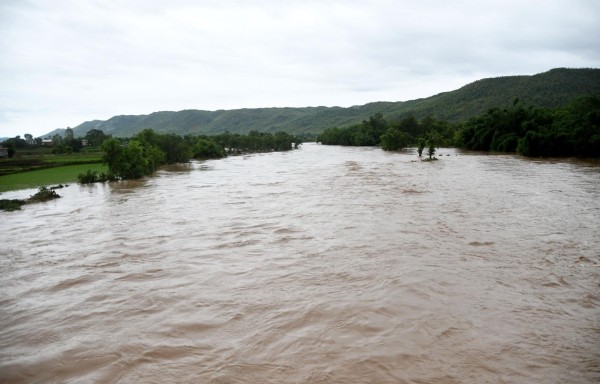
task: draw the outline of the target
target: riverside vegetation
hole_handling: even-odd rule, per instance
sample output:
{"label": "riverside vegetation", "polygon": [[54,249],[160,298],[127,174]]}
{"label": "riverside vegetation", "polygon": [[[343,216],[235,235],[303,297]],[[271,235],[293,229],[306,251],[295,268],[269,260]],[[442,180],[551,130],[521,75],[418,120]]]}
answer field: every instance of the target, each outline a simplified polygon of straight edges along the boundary
{"label": "riverside vegetation", "polygon": [[472,150],[504,152],[516,152],[524,156],[539,157],[561,156],[596,157],[600,156],[600,96],[590,96],[576,99],[566,106],[558,108],[539,108],[524,105],[516,98],[510,108],[491,108],[486,113],[471,118],[462,123],[454,123],[434,119],[430,117],[418,121],[413,115],[398,121],[388,122],[380,113],[359,124],[348,127],[327,129],[316,139],[323,144],[354,146],[380,146],[385,150],[400,150],[411,145],[418,145],[420,156],[424,146],[429,146],[430,160],[435,148],[441,146],[455,146]]}
{"label": "riverside vegetation", "polygon": [[283,151],[298,148],[301,143],[301,138],[282,132],[274,134],[254,131],[246,135],[226,133],[214,136],[179,136],[175,134],[160,134],[151,129],[146,129],[129,139],[110,138],[104,141],[102,145],[103,155],[102,160],[108,167],[108,173],[98,173],[91,170],[78,176],[80,183],[84,184],[123,179],[135,179],[154,173],[161,165],[187,162],[191,159],[208,159],[221,158],[231,154],[236,154],[252,152]]}
{"label": "riverside vegetation", "polygon": [[[258,151],[285,150],[305,140],[318,140],[324,144],[378,146],[387,151],[396,151],[411,146],[418,147],[419,157],[427,146],[429,159],[434,160],[435,149],[441,146],[452,146],[481,151],[515,152],[527,156],[563,156],[600,157],[600,69],[568,69],[562,68],[531,76],[513,76],[479,80],[455,91],[442,93],[428,98],[397,103],[377,102],[355,107],[271,108],[208,112],[202,111],[159,112],[140,116],[117,116],[107,121],[88,121],[73,129],[57,130],[47,136],[45,141],[51,141],[52,148],[42,146],[43,140],[27,134],[23,140],[19,135],[0,143],[12,158],[0,160],[0,192],[10,190],[75,181],[79,175],[82,182],[141,177],[152,173],[161,165],[197,158],[217,158],[228,154]],[[119,136],[129,136],[129,139],[111,137],[100,129]],[[266,134],[252,129],[257,126],[265,128]],[[206,134],[194,136],[192,132]],[[279,130],[287,132],[270,133]]]}
{"label": "riverside vegetation", "polygon": [[23,139],[19,136],[4,141],[1,145],[8,148],[9,158],[0,160],[0,192],[79,180],[83,184],[113,180],[137,178],[151,174],[163,165],[186,162],[192,159],[208,159],[221,158],[228,155],[254,152],[281,151],[297,148],[302,144],[302,138],[282,132],[273,134],[253,131],[246,135],[226,133],[213,136],[202,136],[167,134],[160,134],[151,129],[146,129],[130,138],[114,138],[97,129],[91,129],[84,138],[89,146],[83,146],[82,138],[74,139],[70,129],[64,138],[57,134],[52,139],[52,147],[43,146],[41,137],[34,140],[28,133]]}
{"label": "riverside vegetation", "polygon": [[[360,123],[347,127],[325,129],[317,138],[322,144],[354,146],[378,146],[387,151],[396,151],[414,145],[420,157],[426,146],[430,160],[434,160],[435,149],[444,146],[454,146],[472,150],[506,152],[514,152],[527,156],[563,156],[600,157],[600,95],[577,98],[565,107],[545,108],[527,106],[516,98],[509,108],[491,108],[486,112],[460,123],[426,117],[420,120],[411,115],[395,121],[388,121],[379,113]],[[84,138],[93,146],[83,147],[81,139],[74,139],[69,131],[65,138],[55,135],[53,148],[42,147],[40,137],[31,145],[31,134],[22,139],[18,136],[2,143],[12,158],[0,160],[0,192],[13,189],[28,188],[77,180],[83,183],[120,179],[136,178],[151,174],[162,165],[198,159],[220,158],[230,154],[263,151],[279,151],[298,147],[303,139],[281,131],[275,134],[253,131],[246,135],[226,132],[219,136],[162,134],[148,128],[128,139],[113,138],[97,129],[91,129]]]}

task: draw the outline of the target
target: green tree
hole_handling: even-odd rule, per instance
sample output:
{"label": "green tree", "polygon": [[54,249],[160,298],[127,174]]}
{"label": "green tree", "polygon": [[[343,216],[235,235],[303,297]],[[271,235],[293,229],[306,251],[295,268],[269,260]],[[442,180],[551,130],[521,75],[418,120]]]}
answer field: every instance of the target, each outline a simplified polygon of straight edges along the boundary
{"label": "green tree", "polygon": [[85,138],[88,142],[88,144],[94,146],[98,146],[102,145],[103,141],[107,138],[103,131],[98,129],[91,129],[86,133]]}
{"label": "green tree", "polygon": [[426,141],[428,148],[428,152],[429,160],[433,160],[436,150],[439,146],[441,139],[440,135],[436,132],[429,132],[426,136]]}
{"label": "green tree", "polygon": [[194,147],[194,153],[193,157],[199,159],[221,158],[226,156],[225,149],[219,144],[212,140],[204,138],[199,138],[196,143]]}
{"label": "green tree", "polygon": [[13,142],[4,142],[3,145],[5,145],[7,149],[8,156],[9,158],[13,158],[16,153],[16,151],[15,146]]}
{"label": "green tree", "polygon": [[420,125],[415,116],[411,115],[399,121],[399,129],[404,132],[413,137],[417,137],[421,135],[425,128],[429,124],[433,124],[434,120],[430,118],[425,119]]}
{"label": "green tree", "polygon": [[109,175],[116,177],[122,177],[124,170],[129,166],[125,164],[126,161],[125,150],[123,146],[119,140],[115,138],[111,138],[104,141],[102,145],[103,154],[102,159],[104,164],[108,166]]}
{"label": "green tree", "polygon": [[155,170],[150,166],[148,158],[144,152],[144,148],[138,140],[131,140],[125,149],[124,156],[125,154],[125,162],[120,175],[124,179],[135,179],[140,178],[151,173]]}
{"label": "green tree", "polygon": [[59,146],[63,144],[63,139],[59,134],[55,134],[52,138],[53,144],[55,146]]}
{"label": "green tree", "polygon": [[420,137],[417,152],[419,157],[422,156],[422,153],[424,149],[425,145],[425,139]]}
{"label": "green tree", "polygon": [[185,138],[171,133],[165,134],[160,134],[151,129],[145,129],[134,136],[134,139],[139,141],[145,148],[156,147],[160,149],[164,154],[164,163],[170,164],[177,163],[186,162],[193,157],[193,152],[191,146]]}
{"label": "green tree", "polygon": [[404,132],[400,131],[399,127],[393,127],[387,129],[386,133],[381,136],[381,149],[388,151],[395,151],[403,149],[409,145],[410,141],[409,135]]}
{"label": "green tree", "polygon": [[151,174],[155,172],[160,166],[166,163],[166,156],[164,152],[159,148],[153,145],[149,146],[144,146],[144,155],[146,162],[146,169],[145,174]]}
{"label": "green tree", "polygon": [[70,141],[74,139],[74,136],[73,129],[72,129],[69,127],[67,127],[65,131],[65,133],[64,137],[65,141]]}
{"label": "green tree", "polygon": [[15,149],[18,149],[26,147],[27,144],[25,140],[20,137],[20,135],[18,135],[13,138],[11,138],[5,141],[5,144],[12,143]]}

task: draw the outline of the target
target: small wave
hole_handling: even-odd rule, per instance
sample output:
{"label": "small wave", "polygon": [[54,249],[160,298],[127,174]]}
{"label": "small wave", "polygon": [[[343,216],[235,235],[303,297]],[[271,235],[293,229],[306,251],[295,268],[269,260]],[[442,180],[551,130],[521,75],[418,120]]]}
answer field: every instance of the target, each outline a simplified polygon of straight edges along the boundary
{"label": "small wave", "polygon": [[272,232],[275,234],[290,234],[299,232],[301,232],[293,228],[287,227],[283,228],[279,228]]}
{"label": "small wave", "polygon": [[84,276],[76,278],[63,280],[60,283],[49,289],[49,291],[54,292],[71,288],[84,284],[86,284],[92,281],[92,279],[88,276]]}
{"label": "small wave", "polygon": [[241,248],[258,244],[260,243],[260,241],[255,239],[253,240],[235,241],[218,244],[213,248],[217,249]]}
{"label": "small wave", "polygon": [[490,246],[495,244],[494,242],[488,241],[484,242],[472,241],[474,242],[469,242],[468,245],[477,247],[486,246]]}
{"label": "small wave", "polygon": [[414,189],[405,189],[400,193],[405,194],[409,194],[407,195],[416,194],[420,194],[425,193],[425,191],[421,191]]}

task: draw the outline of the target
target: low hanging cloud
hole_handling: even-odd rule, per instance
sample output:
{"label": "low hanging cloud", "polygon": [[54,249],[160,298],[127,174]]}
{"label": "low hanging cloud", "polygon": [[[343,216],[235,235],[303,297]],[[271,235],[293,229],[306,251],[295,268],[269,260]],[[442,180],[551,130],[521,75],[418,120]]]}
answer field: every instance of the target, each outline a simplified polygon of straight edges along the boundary
{"label": "low hanging cloud", "polygon": [[423,1],[419,2],[397,1],[185,1],[5,1],[0,4],[0,50],[4,58],[0,61],[0,137],[28,133],[40,135],[58,127],[75,126],[86,120],[105,119],[118,114],[141,114],[161,110],[202,109],[206,110],[282,106],[349,106],[375,101],[403,101],[452,90],[483,77],[538,73],[557,67],[598,67],[600,62],[599,23],[600,3],[591,1]]}

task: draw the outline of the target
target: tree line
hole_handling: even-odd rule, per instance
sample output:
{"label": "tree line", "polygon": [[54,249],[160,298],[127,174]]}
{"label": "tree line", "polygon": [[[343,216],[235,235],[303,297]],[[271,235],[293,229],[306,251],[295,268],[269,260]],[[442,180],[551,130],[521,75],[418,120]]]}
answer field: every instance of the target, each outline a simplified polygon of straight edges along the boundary
{"label": "tree line", "polygon": [[438,120],[428,117],[420,121],[413,116],[409,116],[399,121],[389,122],[381,114],[377,114],[359,124],[343,128],[333,128],[327,129],[317,137],[317,141],[327,145],[362,146],[381,146],[383,150],[394,151],[401,150],[411,145],[423,147],[432,144],[436,146],[453,146],[454,138],[458,129],[458,125],[446,121]]}
{"label": "tree line", "polygon": [[494,108],[481,115],[473,117],[462,123],[452,123],[428,117],[419,121],[412,115],[398,121],[387,122],[381,114],[377,114],[359,124],[343,128],[328,128],[316,140],[327,145],[364,146],[380,146],[384,150],[399,150],[412,146],[418,146],[420,156],[424,147],[453,146],[473,150],[507,152],[516,152],[525,156],[558,156],[600,157],[600,95],[580,98],[561,108],[543,108],[525,107],[516,98],[510,108]]}
{"label": "tree line", "polygon": [[226,133],[214,136],[195,136],[191,135],[181,136],[170,133],[164,134],[158,133],[151,129],[146,129],[128,139],[106,138],[102,143],[101,148],[103,152],[102,160],[108,167],[108,174],[97,174],[90,171],[79,176],[80,183],[90,183],[101,181],[120,179],[135,179],[154,173],[161,165],[187,162],[193,159],[209,159],[225,157],[229,154],[272,151],[284,151],[299,147],[301,141],[298,137],[282,132],[274,134],[253,131],[246,135]]}
{"label": "tree line", "polygon": [[565,107],[552,109],[543,108],[525,107],[516,100],[511,108],[501,109],[490,109],[487,113],[470,119],[464,123],[456,141],[457,145],[474,150],[509,152],[516,152],[526,156],[559,157],[571,156],[588,157],[600,157],[600,96],[593,96],[576,99]]}

